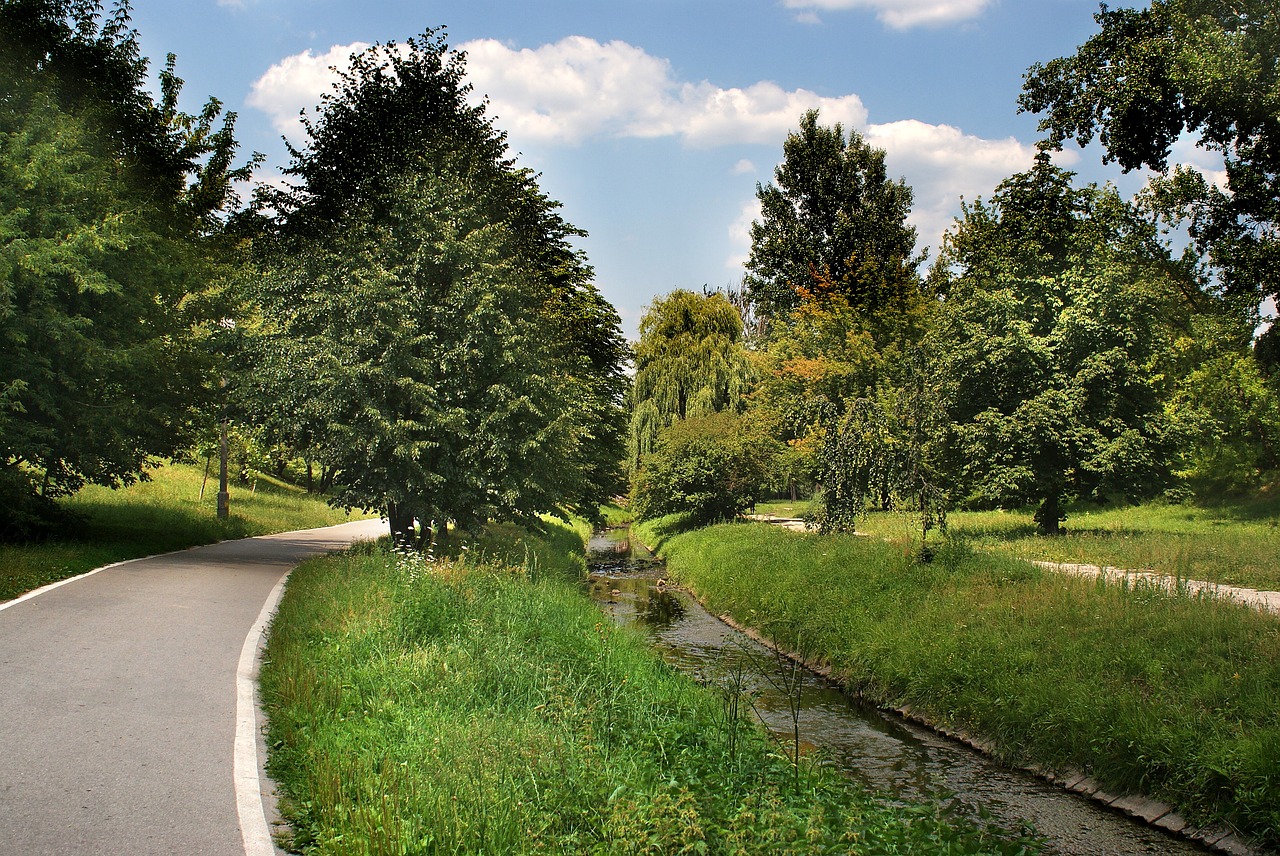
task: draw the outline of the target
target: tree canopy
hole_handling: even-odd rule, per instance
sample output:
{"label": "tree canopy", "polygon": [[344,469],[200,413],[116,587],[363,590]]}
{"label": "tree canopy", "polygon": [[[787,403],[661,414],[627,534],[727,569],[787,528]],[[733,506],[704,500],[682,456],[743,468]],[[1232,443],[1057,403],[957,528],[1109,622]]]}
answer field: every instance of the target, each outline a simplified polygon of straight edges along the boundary
{"label": "tree canopy", "polygon": [[[1098,136],[1106,150],[1105,159],[1130,170],[1145,166],[1166,174],[1152,183],[1152,201],[1168,218],[1185,222],[1200,254],[1215,265],[1227,290],[1273,297],[1280,293],[1280,99],[1280,9],[1270,0],[1156,0],[1146,9],[1110,9],[1104,5],[1095,17],[1101,29],[1073,55],[1034,65],[1028,72],[1020,104],[1023,110],[1045,114],[1040,124],[1053,148],[1072,138],[1083,146]],[[1216,187],[1195,169],[1182,165],[1167,173],[1172,147],[1185,133],[1195,136],[1198,146],[1223,157],[1227,179],[1225,188]]]}
{"label": "tree canopy", "polygon": [[640,338],[635,347],[635,376],[632,394],[631,464],[633,469],[654,446],[660,430],[676,422],[705,413],[738,409],[748,385],[751,372],[743,344],[743,324],[737,308],[721,293],[701,294],[679,289],[655,299],[640,321]]}
{"label": "tree canopy", "polygon": [[1168,360],[1169,324],[1187,315],[1179,279],[1187,277],[1150,239],[1150,228],[1110,188],[1072,187],[1071,176],[1041,157],[1032,171],[1007,179],[988,203],[974,203],[949,237],[940,263],[949,271],[948,302],[929,338],[949,427],[942,436],[956,493],[973,505],[1039,504],[1035,518],[1045,532],[1057,532],[1065,498],[1146,497],[1168,484],[1172,458],[1171,439],[1163,406],[1160,367]]}
{"label": "tree canopy", "polygon": [[904,181],[887,178],[884,151],[871,146],[855,131],[846,132],[840,123],[827,127],[819,125],[816,109],[802,116],[799,130],[788,134],[783,146],[784,160],[775,170],[775,183],[756,186],[763,218],[751,224],[751,249],[744,286],[764,318],[785,323],[786,315],[800,303],[800,292],[822,284],[843,295],[854,308],[874,308],[917,286],[915,271],[921,259],[915,252],[916,230],[905,223],[914,197]]}
{"label": "tree canopy", "polygon": [[[7,499],[12,503],[35,491],[46,497],[65,495],[90,482],[113,486],[138,479],[153,456],[171,455],[187,443],[200,407],[211,400],[213,357],[204,345],[218,317],[209,291],[216,277],[218,216],[234,201],[233,185],[250,167],[234,168],[233,115],[215,130],[221,106],[212,99],[197,117],[176,108],[181,86],[172,56],[160,76],[162,99],[157,103],[145,89],[147,65],[128,26],[128,5],[120,3],[104,18],[97,3],[47,0],[10,0],[0,5],[0,66],[7,82],[0,101],[0,445]],[[21,526],[13,534],[35,534],[31,526]]]}
{"label": "tree canopy", "polygon": [[[245,339],[239,394],[253,420],[276,420],[278,432],[307,440],[321,461],[338,472],[336,502],[387,513],[395,536],[420,543],[448,520],[468,527],[492,519],[526,519],[559,508],[590,512],[615,489],[622,450],[623,343],[616,314],[591,283],[592,271],[568,240],[581,232],[563,221],[530,174],[505,159],[505,140],[478,108],[467,104],[463,57],[449,50],[439,30],[402,44],[376,45],[357,55],[306,125],[308,137],[286,172],[299,183],[259,197],[261,322]],[[276,402],[301,398],[306,405],[281,420]]]}

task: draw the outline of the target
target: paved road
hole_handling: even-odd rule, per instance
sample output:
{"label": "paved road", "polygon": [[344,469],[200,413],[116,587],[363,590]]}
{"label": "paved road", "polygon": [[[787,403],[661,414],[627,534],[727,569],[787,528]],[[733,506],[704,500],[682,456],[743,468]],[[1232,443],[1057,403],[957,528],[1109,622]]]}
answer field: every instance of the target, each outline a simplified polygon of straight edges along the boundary
{"label": "paved road", "polygon": [[246,802],[243,783],[255,784],[256,768],[235,772],[242,785],[239,805],[233,771],[237,750],[237,705],[240,711],[240,750],[248,740],[251,761],[257,730],[249,687],[258,634],[250,635],[287,571],[303,558],[381,534],[386,525],[374,519],[314,530],[228,542],[116,565],[0,609],[0,852],[1,856],[191,854],[244,856],[249,845],[238,818],[257,801]]}

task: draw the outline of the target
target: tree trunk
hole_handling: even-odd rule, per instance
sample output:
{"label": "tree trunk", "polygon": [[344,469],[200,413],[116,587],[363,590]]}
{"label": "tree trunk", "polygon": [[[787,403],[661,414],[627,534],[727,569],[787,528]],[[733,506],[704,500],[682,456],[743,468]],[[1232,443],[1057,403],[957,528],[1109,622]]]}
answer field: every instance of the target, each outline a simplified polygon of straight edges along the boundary
{"label": "tree trunk", "polygon": [[1060,535],[1060,522],[1065,519],[1065,514],[1061,511],[1060,498],[1058,492],[1054,492],[1044,498],[1041,505],[1035,513],[1033,518],[1039,527],[1041,534],[1048,535]]}
{"label": "tree trunk", "polygon": [[387,510],[387,516],[390,532],[394,542],[400,546],[416,547],[416,535],[413,528],[414,517],[411,511],[401,504],[397,503],[388,503]]}

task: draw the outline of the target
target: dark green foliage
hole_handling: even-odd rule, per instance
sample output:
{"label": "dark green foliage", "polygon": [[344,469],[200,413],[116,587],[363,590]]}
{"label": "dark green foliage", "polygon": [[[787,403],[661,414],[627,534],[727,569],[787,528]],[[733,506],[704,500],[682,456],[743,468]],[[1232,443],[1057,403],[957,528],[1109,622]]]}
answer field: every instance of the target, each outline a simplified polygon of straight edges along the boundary
{"label": "dark green foliage", "polygon": [[1280,384],[1268,383],[1265,372],[1266,337],[1250,348],[1258,315],[1251,302],[1242,308],[1239,301],[1205,298],[1213,310],[1193,315],[1189,331],[1175,341],[1177,383],[1166,405],[1179,441],[1178,471],[1199,494],[1212,497],[1227,491],[1246,491],[1258,488],[1268,474],[1280,469]]}
{"label": "dark green foliage", "polygon": [[819,461],[821,469],[819,481],[822,486],[821,507],[814,517],[818,528],[823,533],[855,531],[856,519],[863,514],[868,498],[874,494],[876,499],[887,494],[890,475],[889,451],[893,443],[886,415],[874,401],[861,397],[850,404],[842,419],[829,419]]}
{"label": "dark green foliage", "polygon": [[868,504],[917,516],[923,551],[930,530],[945,530],[950,499],[943,488],[944,478],[937,458],[945,431],[943,405],[935,371],[925,364],[926,355],[916,347],[900,362],[901,383],[884,387],[877,399],[860,398],[850,403],[841,418],[828,414],[819,456],[821,494],[814,522],[821,533],[854,532],[857,519],[865,513]]}
{"label": "dark green foliage", "polygon": [[758,312],[770,322],[786,323],[787,315],[800,303],[800,291],[812,289],[819,280],[830,285],[856,309],[873,310],[916,287],[915,229],[904,222],[912,205],[912,192],[903,181],[891,181],[886,174],[883,151],[869,146],[855,130],[847,135],[839,123],[830,128],[819,126],[817,110],[803,115],[798,132],[790,133],[784,143],[784,161],[775,171],[776,184],[756,185],[763,219],[751,225],[752,246],[745,286]]}
{"label": "dark green foliage", "polygon": [[184,443],[204,390],[209,359],[198,350],[184,297],[200,287],[200,258],[176,236],[162,233],[120,175],[93,130],[37,92],[30,94],[22,112],[0,112],[0,316],[0,452],[6,467],[28,468],[43,495],[67,494],[87,482],[112,485],[134,480],[150,456],[170,454]]}
{"label": "dark green foliage", "polygon": [[744,417],[729,412],[703,414],[675,423],[661,434],[656,449],[644,459],[643,465],[633,478],[631,506],[638,518],[643,519],[679,512],[688,513],[695,522],[730,519],[752,506],[773,481],[773,463],[782,448]]}
{"label": "dark green foliage", "polygon": [[186,443],[202,406],[210,403],[212,360],[205,347],[210,320],[226,316],[210,292],[221,250],[213,239],[218,213],[234,202],[233,185],[252,165],[232,170],[234,115],[213,129],[222,109],[214,99],[195,117],[175,107],[181,88],[172,57],[159,76],[163,98],[157,104],[146,90],[148,72],[123,2],[104,18],[97,2],[10,0],[0,4],[0,66],[6,86],[0,96],[0,465],[11,471],[7,486],[27,484],[46,498],[66,495],[88,482],[114,486],[135,481],[153,456],[169,456]]}
{"label": "dark green foliage", "polygon": [[431,31],[403,45],[377,45],[357,55],[307,125],[308,140],[286,172],[301,183],[285,192],[265,191],[259,201],[273,209],[242,220],[241,228],[261,231],[257,243],[264,272],[254,298],[262,305],[262,324],[244,334],[236,396],[247,414],[280,441],[306,451],[337,475],[336,502],[386,513],[398,538],[423,543],[447,520],[472,528],[489,519],[528,518],[555,508],[593,510],[617,488],[622,446],[623,361],[626,350],[616,314],[591,283],[592,271],[568,241],[580,232],[562,220],[529,173],[505,160],[505,142],[480,109],[467,105],[463,58],[450,52],[440,32]]}
{"label": "dark green foliage", "polygon": [[[1102,9],[1095,17],[1101,29],[1072,55],[1030,68],[1020,103],[1023,110],[1045,114],[1040,128],[1048,133],[1047,144],[1055,147],[1072,138],[1083,145],[1098,135],[1106,151],[1106,161],[1117,161],[1126,171],[1145,166],[1167,174],[1152,182],[1151,200],[1159,212],[1188,226],[1198,252],[1215,264],[1228,291],[1263,296],[1280,293],[1280,91],[1280,10],[1272,0],[1155,0],[1148,9]],[[1224,156],[1227,179],[1225,190],[1209,184],[1201,173],[1183,166],[1166,172],[1173,144],[1185,133],[1197,136],[1198,146]]]}
{"label": "dark green foliage", "polygon": [[1182,297],[1188,278],[1150,237],[1146,227],[1112,190],[1071,188],[1069,174],[1055,168],[1042,156],[1033,171],[1005,181],[989,204],[971,205],[947,245],[934,277],[946,279],[947,305],[929,339],[950,427],[944,437],[944,452],[956,494],[976,506],[1038,504],[1037,521],[1044,532],[1057,532],[1065,497],[1149,496],[1165,486],[1170,475],[1173,449],[1161,397],[1159,366],[1168,356],[1170,325],[1187,313]]}

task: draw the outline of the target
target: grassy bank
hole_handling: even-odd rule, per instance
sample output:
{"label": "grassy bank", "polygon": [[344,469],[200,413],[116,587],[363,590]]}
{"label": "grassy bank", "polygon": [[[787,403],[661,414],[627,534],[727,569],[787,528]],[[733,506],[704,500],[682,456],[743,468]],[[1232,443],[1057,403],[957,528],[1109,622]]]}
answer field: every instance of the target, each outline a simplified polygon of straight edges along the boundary
{"label": "grassy bank", "polygon": [[[1072,578],[1044,571],[1010,557],[976,554],[956,546],[928,565],[913,562],[910,549],[874,538],[798,534],[761,524],[735,524],[666,537],[662,551],[671,576],[692,588],[715,611],[731,614],[787,646],[829,663],[846,685],[883,706],[911,705],[935,720],[994,742],[1007,761],[1088,772],[1115,793],[1142,792],[1174,805],[1195,822],[1224,821],[1273,845],[1280,839],[1280,621],[1239,606]],[[663,540],[649,528],[641,536]]]}
{"label": "grassy bank", "polygon": [[[975,548],[1005,553],[1027,559],[1107,565],[1130,569],[1149,569],[1186,579],[1199,579],[1266,590],[1280,590],[1280,497],[1267,497],[1178,504],[1159,503],[1101,508],[1087,503],[1072,504],[1060,537],[1038,536],[1031,511],[952,512],[948,521],[954,533],[969,540]],[[874,512],[857,522],[860,531],[894,540],[918,537],[918,531],[907,516]],[[813,509],[810,501],[760,503],[756,511],[781,516],[802,516]]]}
{"label": "grassy bank", "polygon": [[[461,561],[400,556],[373,549],[306,563],[294,572],[273,627],[261,682],[270,719],[271,771],[286,793],[282,808],[293,826],[293,848],[321,854],[485,853],[1020,852],[1021,845],[939,819],[933,807],[889,807],[858,791],[823,767],[807,766],[797,785],[788,759],[752,727],[725,719],[723,699],[668,667],[638,634],[614,628],[584,596],[575,580],[555,579],[554,545],[542,554],[536,581],[527,570],[478,561],[475,548]],[[512,530],[488,545],[489,556],[515,534],[534,555],[538,538]],[[581,560],[581,540],[575,553],[558,564],[571,572]],[[551,538],[566,546],[569,538],[550,529]]]}
{"label": "grassy bank", "polygon": [[329,525],[350,519],[344,512],[330,508],[323,499],[267,477],[259,477],[255,487],[230,486],[231,518],[224,523],[216,519],[216,472],[200,498],[203,468],[185,465],[168,465],[152,472],[152,480],[115,491],[95,486],[87,487],[65,501],[66,506],[84,517],[86,523],[55,541],[24,545],[0,545],[0,601],[11,599],[29,590],[109,563],[234,538]]}

